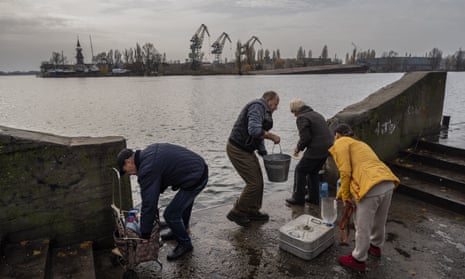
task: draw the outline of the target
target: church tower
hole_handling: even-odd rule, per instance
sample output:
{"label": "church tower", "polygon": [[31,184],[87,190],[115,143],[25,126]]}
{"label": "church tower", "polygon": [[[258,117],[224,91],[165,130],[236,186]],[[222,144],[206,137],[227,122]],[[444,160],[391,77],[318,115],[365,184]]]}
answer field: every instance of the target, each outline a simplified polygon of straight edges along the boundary
{"label": "church tower", "polygon": [[79,65],[83,65],[84,63],[84,57],[82,53],[82,49],[80,45],[79,39],[78,37],[76,48],[76,64]]}

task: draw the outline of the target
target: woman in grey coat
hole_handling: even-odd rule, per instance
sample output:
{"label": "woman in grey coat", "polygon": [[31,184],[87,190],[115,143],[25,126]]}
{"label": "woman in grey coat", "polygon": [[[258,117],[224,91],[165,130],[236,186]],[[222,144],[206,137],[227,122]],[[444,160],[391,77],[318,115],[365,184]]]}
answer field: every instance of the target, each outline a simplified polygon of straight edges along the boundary
{"label": "woman in grey coat", "polygon": [[[301,151],[305,152],[296,167],[295,171],[293,193],[291,198],[286,199],[287,205],[304,205],[306,201],[318,205],[319,203],[319,173],[329,155],[328,150],[332,145],[334,138],[328,126],[324,117],[307,105],[299,98],[290,102],[290,110],[296,117],[296,123],[299,133],[299,140],[294,150],[294,155],[297,156]],[[308,192],[308,198],[305,199],[306,192]]]}

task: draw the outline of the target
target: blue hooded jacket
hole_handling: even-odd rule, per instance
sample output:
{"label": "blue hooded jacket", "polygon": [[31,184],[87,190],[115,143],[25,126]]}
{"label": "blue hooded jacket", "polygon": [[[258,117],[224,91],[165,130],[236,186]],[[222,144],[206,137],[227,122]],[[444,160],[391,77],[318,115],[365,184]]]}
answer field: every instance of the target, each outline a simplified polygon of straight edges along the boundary
{"label": "blue hooded jacket", "polygon": [[135,162],[137,169],[138,182],[140,186],[142,202],[141,213],[141,224],[140,229],[142,237],[150,236],[156,216],[158,216],[158,204],[159,196],[170,186],[174,189],[188,190],[197,187],[207,172],[207,166],[203,158],[197,154],[183,147],[167,143],[159,143],[151,145],[144,149],[135,151]]}

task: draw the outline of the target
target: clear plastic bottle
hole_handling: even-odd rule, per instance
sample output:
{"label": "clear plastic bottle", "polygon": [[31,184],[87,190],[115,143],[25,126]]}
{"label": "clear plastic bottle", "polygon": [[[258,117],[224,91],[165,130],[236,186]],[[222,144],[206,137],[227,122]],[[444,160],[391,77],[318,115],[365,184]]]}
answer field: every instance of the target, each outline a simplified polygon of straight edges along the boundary
{"label": "clear plastic bottle", "polygon": [[323,181],[320,185],[320,209],[321,219],[329,226],[333,226],[337,218],[337,202],[335,198],[333,197],[329,197],[328,183]]}

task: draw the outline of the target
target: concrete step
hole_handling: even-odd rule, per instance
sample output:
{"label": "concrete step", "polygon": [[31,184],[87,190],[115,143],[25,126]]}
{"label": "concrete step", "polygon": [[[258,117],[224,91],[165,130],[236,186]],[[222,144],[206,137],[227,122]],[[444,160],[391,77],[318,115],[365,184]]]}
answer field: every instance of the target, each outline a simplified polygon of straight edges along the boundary
{"label": "concrete step", "polygon": [[419,199],[458,213],[465,214],[465,151],[454,147],[449,147],[433,142],[429,142],[425,140],[421,140],[412,147],[400,152],[399,157],[388,163],[394,172],[401,180],[399,191]]}
{"label": "concrete step", "polygon": [[460,214],[465,214],[465,192],[453,188],[442,186],[439,184],[430,182],[417,178],[417,176],[410,176],[410,172],[394,171],[401,181],[400,185],[397,190],[397,191],[435,205]]}
{"label": "concrete step", "polygon": [[437,153],[441,153],[445,154],[450,155],[453,157],[459,157],[464,158],[465,156],[465,150],[457,147],[441,144],[434,140],[423,139],[419,141],[418,140],[417,148],[430,150],[431,151]]}
{"label": "concrete step", "polygon": [[47,278],[46,275],[47,263],[49,255],[50,243],[50,239],[39,239],[37,240],[29,240],[18,243],[14,243],[6,244],[3,251],[3,257],[0,263],[0,278],[5,279],[15,278],[16,279],[42,279]]}
{"label": "concrete step", "polygon": [[465,172],[465,150],[460,149],[422,140],[415,146],[407,149],[400,152],[400,158],[406,158],[410,157],[411,160],[421,161],[425,164],[436,166],[444,169],[448,169],[458,171]]}
{"label": "concrete step", "polygon": [[51,278],[56,279],[66,279],[70,278],[77,279],[96,279],[95,272],[92,242],[89,241],[67,247],[53,248],[52,251],[50,261],[50,270]]}
{"label": "concrete step", "polygon": [[49,239],[40,239],[36,240],[24,241],[17,243],[6,243],[2,241],[0,244],[4,243],[4,247],[0,252],[1,257],[0,264],[0,279],[50,279],[62,279],[66,278],[81,279],[96,279],[95,272],[92,242],[85,242],[68,247],[52,248]]}
{"label": "concrete step", "polygon": [[454,188],[460,191],[465,192],[465,172],[456,171],[452,169],[448,168],[442,168],[440,165],[436,166],[430,165],[423,161],[414,160],[410,157],[408,158],[399,158],[391,162],[390,165],[396,170],[401,171],[404,173],[410,173],[409,176],[416,177],[420,179],[446,187]]}

